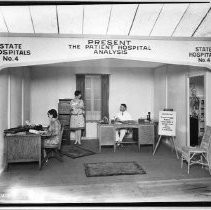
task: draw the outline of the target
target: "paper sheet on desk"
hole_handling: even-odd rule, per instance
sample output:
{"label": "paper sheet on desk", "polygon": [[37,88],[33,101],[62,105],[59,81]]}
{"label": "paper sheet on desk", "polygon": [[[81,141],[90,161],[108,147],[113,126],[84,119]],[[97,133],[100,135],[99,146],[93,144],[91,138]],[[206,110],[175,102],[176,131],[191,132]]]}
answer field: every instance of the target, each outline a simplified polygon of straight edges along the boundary
{"label": "paper sheet on desk", "polygon": [[29,129],[29,132],[35,134],[40,134],[40,132],[36,130],[32,129]]}

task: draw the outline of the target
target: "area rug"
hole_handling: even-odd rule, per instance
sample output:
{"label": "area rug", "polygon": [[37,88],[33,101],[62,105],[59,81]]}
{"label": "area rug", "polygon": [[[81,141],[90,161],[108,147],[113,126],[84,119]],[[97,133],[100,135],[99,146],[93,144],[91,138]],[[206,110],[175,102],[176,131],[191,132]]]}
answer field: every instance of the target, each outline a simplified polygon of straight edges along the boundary
{"label": "area rug", "polygon": [[108,162],[90,163],[86,163],[84,164],[85,168],[85,173],[87,177],[106,176],[128,175],[142,174],[146,174],[145,170],[136,162],[134,161],[130,162]]}
{"label": "area rug", "polygon": [[65,145],[67,146],[63,146],[61,150],[61,152],[62,154],[67,156],[73,158],[73,159],[86,156],[93,155],[96,153],[92,151],[82,147],[83,146],[69,145]]}

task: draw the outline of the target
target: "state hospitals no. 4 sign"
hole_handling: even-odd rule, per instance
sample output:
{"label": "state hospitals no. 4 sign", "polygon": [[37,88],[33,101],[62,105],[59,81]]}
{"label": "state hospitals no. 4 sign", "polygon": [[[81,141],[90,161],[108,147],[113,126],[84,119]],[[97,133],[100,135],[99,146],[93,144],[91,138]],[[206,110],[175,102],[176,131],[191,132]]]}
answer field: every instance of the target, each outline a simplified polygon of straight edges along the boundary
{"label": "state hospitals no. 4 sign", "polygon": [[211,69],[211,42],[208,40],[204,41],[193,39],[195,40],[188,39],[184,40],[178,39],[167,40],[159,39],[143,39],[133,38],[129,39],[128,37],[122,38],[112,38],[104,37],[99,38],[81,37],[38,37],[24,37],[26,36],[9,37],[5,36],[0,38],[0,69],[8,67],[34,65],[50,64],[62,62],[80,61],[85,60],[110,58],[135,60],[153,62],[158,62],[170,64],[187,65],[206,67]]}
{"label": "state hospitals no. 4 sign", "polygon": [[164,136],[176,136],[176,112],[174,111],[160,111],[159,114],[159,121],[158,130],[158,134]]}

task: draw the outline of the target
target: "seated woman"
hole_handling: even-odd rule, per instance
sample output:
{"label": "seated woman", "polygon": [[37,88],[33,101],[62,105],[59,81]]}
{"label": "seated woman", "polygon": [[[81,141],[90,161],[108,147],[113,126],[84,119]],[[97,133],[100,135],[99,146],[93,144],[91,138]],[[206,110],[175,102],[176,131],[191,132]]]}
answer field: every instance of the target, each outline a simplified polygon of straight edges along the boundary
{"label": "seated woman", "polygon": [[47,113],[49,120],[49,125],[46,131],[40,131],[40,134],[42,134],[43,141],[42,142],[43,146],[42,144],[44,154],[44,158],[46,159],[47,162],[46,155],[45,146],[51,145],[55,145],[59,143],[60,133],[61,129],[61,125],[58,119],[57,118],[57,111],[54,109],[52,109],[47,112]]}

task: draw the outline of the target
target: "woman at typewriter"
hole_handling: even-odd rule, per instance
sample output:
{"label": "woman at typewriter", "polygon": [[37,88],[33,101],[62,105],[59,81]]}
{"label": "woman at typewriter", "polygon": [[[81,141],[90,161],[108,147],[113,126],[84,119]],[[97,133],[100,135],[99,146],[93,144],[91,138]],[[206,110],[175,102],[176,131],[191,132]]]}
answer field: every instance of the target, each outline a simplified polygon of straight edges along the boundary
{"label": "woman at typewriter", "polygon": [[61,125],[57,117],[57,111],[54,109],[52,109],[47,112],[47,115],[49,119],[49,125],[46,131],[40,131],[40,135],[41,134],[43,139],[42,144],[43,142],[42,148],[43,146],[43,150],[44,160],[46,157],[46,152],[44,148],[49,145],[54,145],[59,143],[59,139],[61,130]]}

